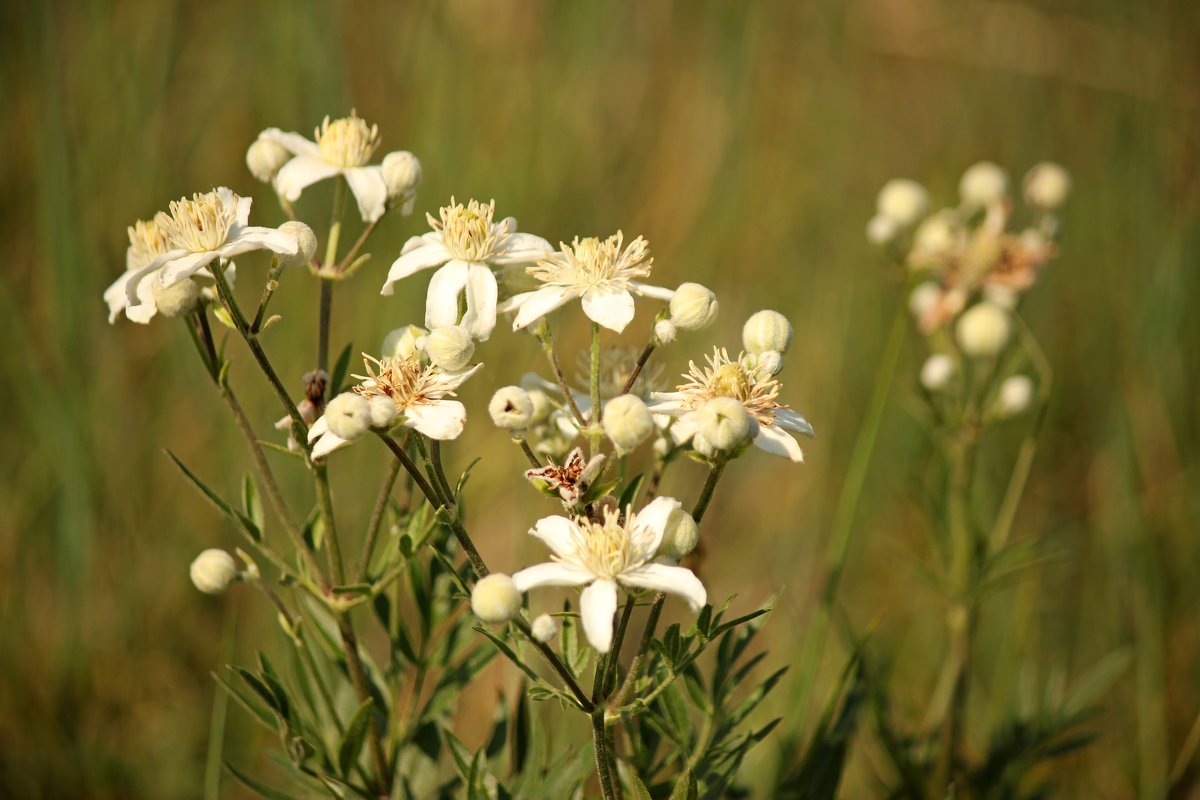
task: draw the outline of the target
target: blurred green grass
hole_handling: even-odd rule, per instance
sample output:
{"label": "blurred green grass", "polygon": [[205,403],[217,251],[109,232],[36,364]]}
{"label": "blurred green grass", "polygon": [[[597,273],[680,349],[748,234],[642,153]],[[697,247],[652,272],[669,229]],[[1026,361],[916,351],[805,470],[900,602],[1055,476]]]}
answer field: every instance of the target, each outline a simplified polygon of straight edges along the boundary
{"label": "blurred green grass", "polygon": [[[668,353],[671,373],[715,342],[737,346],[741,319],[763,305],[785,311],[797,326],[783,397],[818,427],[804,467],[757,455],[736,465],[707,520],[709,592],[754,600],[783,589],[770,632],[777,662],[792,660],[816,607],[832,514],[898,296],[862,235],[878,185],[895,174],[918,178],[948,201],[963,166],[990,157],[1017,174],[1044,157],[1066,164],[1077,187],[1064,216],[1064,250],[1024,309],[1056,369],[1055,397],[1015,535],[1046,537],[1063,556],[991,602],[984,626],[985,706],[1006,707],[1024,681],[1077,674],[1112,649],[1130,647],[1134,664],[1112,692],[1097,744],[1054,776],[1066,797],[1158,797],[1200,705],[1199,497],[1200,239],[1200,13],[1187,3],[1031,2],[598,3],[99,2],[90,3],[10,3],[1,10],[0,234],[8,252],[0,283],[4,418],[0,500],[0,794],[16,797],[196,797],[225,613],[238,613],[239,655],[273,636],[271,617],[246,597],[205,600],[185,579],[194,552],[234,538],[166,464],[164,445],[229,491],[244,468],[243,449],[177,327],[107,325],[100,292],[122,268],[125,226],[181,195],[223,183],[256,197],[259,224],[282,221],[274,201],[245,171],[243,150],[264,126],[308,131],[325,115],[356,110],[381,127],[384,149],[412,149],[426,167],[414,218],[387,221],[371,244],[375,257],[335,298],[334,339],[372,350],[388,329],[419,318],[425,281],[406,283],[394,299],[376,296],[383,271],[421,216],[450,197],[496,198],[499,211],[553,240],[623,229],[650,239],[659,282],[703,281],[722,296],[722,318],[707,336],[686,337]],[[916,364],[908,347],[858,513],[840,604],[860,629],[879,619],[875,644],[894,656],[902,699],[920,713],[941,653],[938,597],[917,576],[930,525],[921,502],[930,449],[900,401]],[[460,468],[478,446],[488,454],[473,482],[473,526],[499,569],[527,562],[528,497],[509,489],[519,460],[480,418],[488,389],[540,364],[532,342],[500,335],[481,349],[489,377],[464,393],[477,422],[448,456]],[[286,375],[299,376],[312,362],[316,298],[311,283],[285,280],[269,349]],[[349,523],[367,515],[370,499],[356,488],[377,465],[364,450],[334,471]],[[278,413],[239,347],[231,344],[238,393],[263,432]],[[866,731],[843,788],[847,798],[877,795],[879,761]],[[255,734],[234,713],[229,752],[243,753]],[[694,496],[700,473],[682,468],[665,490]],[[300,210],[320,222],[329,194],[312,190]],[[819,686],[827,686],[842,657],[832,636]],[[249,296],[264,265],[246,258],[240,275]],[[1174,796],[1199,791],[1194,763]],[[304,497],[303,476],[283,468],[288,489]],[[1002,481],[1003,453],[987,468]],[[760,760],[787,759],[766,745]]]}

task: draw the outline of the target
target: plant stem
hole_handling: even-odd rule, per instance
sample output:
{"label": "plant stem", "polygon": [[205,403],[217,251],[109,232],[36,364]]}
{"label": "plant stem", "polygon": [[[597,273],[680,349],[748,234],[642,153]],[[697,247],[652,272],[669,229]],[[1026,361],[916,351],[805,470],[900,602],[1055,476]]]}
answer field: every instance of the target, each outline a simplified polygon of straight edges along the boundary
{"label": "plant stem", "polygon": [[346,270],[367,240],[376,228],[380,220],[375,220],[367,225],[349,250],[336,267],[336,272],[340,274]]}
{"label": "plant stem", "polygon": [[566,401],[580,427],[586,425],[586,420],[579,407],[560,367],[552,335],[547,324],[543,321],[538,329],[537,334],[557,382],[564,395]]}
{"label": "plant stem", "polygon": [[250,326],[250,331],[256,335],[261,331],[267,309],[275,291],[277,290],[281,273],[278,255],[272,261],[268,274],[268,278],[254,319]]}
{"label": "plant stem", "polygon": [[615,800],[605,728],[604,713],[602,709],[596,709],[590,715],[592,725],[593,741],[595,752],[596,767],[603,800]]}
{"label": "plant stem", "polygon": [[317,362],[317,369],[328,372],[329,335],[331,312],[333,283],[329,280],[320,277],[318,341]]}
{"label": "plant stem", "polygon": [[604,699],[610,694],[616,679],[619,665],[619,656],[630,618],[635,605],[635,597],[631,594],[627,598],[614,638],[605,679],[601,687],[600,697],[594,699],[597,704],[603,704]]}
{"label": "plant stem", "polygon": [[[216,685],[210,724],[204,775],[203,795],[205,800],[217,800],[220,796],[220,782],[229,698],[229,693]],[[237,613],[237,605],[232,603],[226,617],[221,650],[223,663],[230,663],[233,659]]]}
{"label": "plant stem", "polygon": [[[329,337],[332,297],[332,282],[318,274],[320,285],[317,367],[321,370],[327,371],[328,363]],[[346,181],[340,177],[335,182],[335,188],[331,214],[331,220],[326,249],[324,264],[331,267],[336,261],[341,229],[346,190]]]}
{"label": "plant stem", "polygon": [[621,395],[629,394],[649,358],[656,348],[655,340],[652,335],[651,339],[647,344],[641,353],[635,365],[625,383],[621,391]]}
{"label": "plant stem", "polygon": [[539,469],[544,466],[529,446],[527,441],[522,437],[513,437],[513,441],[518,444],[534,469]]}
{"label": "plant stem", "polygon": [[600,362],[600,325],[594,321],[591,326],[590,373],[590,409],[588,438],[590,447],[590,454],[593,458],[599,451],[603,438],[603,433],[599,426],[600,422],[600,397],[599,384]]}
{"label": "plant stem", "polygon": [[[348,671],[360,703],[370,699],[374,699],[367,682],[364,668],[358,652],[358,644],[349,613],[343,613],[338,616],[339,630],[347,660]],[[387,760],[383,750],[378,726],[372,721],[368,726],[369,746],[378,784],[382,795],[387,796],[391,795],[392,777],[387,766]]]}
{"label": "plant stem", "polygon": [[315,482],[317,487],[318,505],[325,528],[325,537],[328,543],[331,574],[336,585],[343,585],[346,581],[345,568],[337,533],[327,472],[325,465],[315,463],[312,467]]}
{"label": "plant stem", "polygon": [[441,442],[435,439],[430,439],[430,452],[435,476],[448,503],[452,505],[456,505],[455,494],[450,485],[447,479],[444,471],[440,452]]}

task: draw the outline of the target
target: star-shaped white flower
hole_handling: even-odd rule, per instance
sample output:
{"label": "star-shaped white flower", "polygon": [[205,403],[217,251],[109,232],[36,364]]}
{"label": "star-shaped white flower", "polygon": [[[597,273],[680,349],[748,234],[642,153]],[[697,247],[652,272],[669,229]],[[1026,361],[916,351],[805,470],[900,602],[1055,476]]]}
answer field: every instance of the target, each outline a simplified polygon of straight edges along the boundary
{"label": "star-shaped white flower", "polygon": [[[256,250],[266,250],[285,255],[296,255],[300,246],[293,235],[279,229],[247,225],[252,199],[240,197],[224,186],[212,191],[171,202],[169,214],[159,213],[154,221],[168,248],[138,269],[128,270],[122,277],[128,307],[125,312],[131,319],[151,313],[139,306],[145,305],[149,287],[143,287],[143,278],[155,272],[161,287],[168,287],[195,274],[217,259],[227,260],[244,253]],[[106,299],[114,289],[110,287]],[[114,304],[110,299],[110,311]]]}
{"label": "star-shaped white flower", "polygon": [[584,631],[591,645],[604,654],[612,645],[614,616],[618,600],[618,587],[666,592],[683,597],[695,613],[707,602],[706,590],[698,578],[688,569],[655,561],[670,514],[681,506],[678,500],[660,496],[635,514],[629,508],[623,525],[616,512],[607,509],[603,522],[593,522],[583,517],[550,516],[539,520],[529,532],[544,542],[553,551],[552,560],[517,572],[511,578],[522,593],[540,586],[584,587],[580,599],[580,614]]}
{"label": "star-shaped white flower", "polygon": [[[363,355],[368,375],[353,375],[362,382],[353,391],[368,398],[388,397],[395,403],[400,423],[432,439],[447,440],[458,438],[465,426],[466,410],[462,403],[448,398],[455,396],[455,390],[484,365],[478,364],[458,372],[446,372],[431,364],[422,364],[418,352],[408,357],[386,357],[379,359]],[[311,457],[319,458],[351,442],[330,431],[326,417],[322,416],[309,428],[308,441],[315,442]]]}
{"label": "star-shaped white flower", "polygon": [[767,452],[787,457],[795,462],[803,462],[803,451],[789,431],[812,437],[815,431],[804,417],[777,401],[781,385],[767,369],[753,365],[752,358],[741,355],[734,361],[724,348],[714,348],[713,355],[706,357],[708,366],[702,368],[691,362],[683,384],[674,392],[654,392],[651,396],[654,401],[649,407],[654,414],[679,417],[669,430],[677,443],[687,442],[697,435],[696,414],[709,400],[719,397],[731,397],[741,402],[758,424],[758,432],[754,440],[756,446]]}
{"label": "star-shaped white flower", "polygon": [[328,177],[344,176],[357,202],[363,222],[374,222],[384,215],[388,199],[388,186],[381,166],[368,164],[379,143],[378,126],[368,124],[352,112],[352,116],[331,121],[328,115],[314,133],[314,141],[294,132],[285,132],[277,128],[269,128],[260,133],[259,138],[277,142],[295,156],[280,168],[273,181],[276,191],[289,202],[297,201],[305,188]]}
{"label": "star-shaped white flower", "polygon": [[[496,321],[498,286],[492,267],[535,262],[551,253],[553,249],[545,239],[528,233],[517,233],[517,221],[511,217],[493,223],[495,201],[485,204],[472,199],[465,207],[451,199],[450,205],[440,209],[440,220],[426,214],[433,231],[409,239],[402,249],[401,255],[392,265],[381,291],[382,295],[392,295],[396,282],[421,270],[438,267],[429,284],[426,308],[426,325],[430,329],[460,324],[476,339],[484,341],[489,338]],[[465,293],[466,311],[459,322],[459,297]]]}
{"label": "star-shaped white flower", "polygon": [[653,260],[648,251],[648,244],[641,236],[624,247],[622,231],[606,239],[576,237],[570,246],[560,242],[560,249],[528,269],[529,274],[544,284],[542,288],[516,295],[503,304],[501,311],[517,311],[512,329],[520,330],[574,299],[580,299],[584,313],[599,325],[617,332],[622,332],[635,315],[634,295],[646,296],[664,300],[671,300],[673,290],[641,284],[637,279],[649,276]]}

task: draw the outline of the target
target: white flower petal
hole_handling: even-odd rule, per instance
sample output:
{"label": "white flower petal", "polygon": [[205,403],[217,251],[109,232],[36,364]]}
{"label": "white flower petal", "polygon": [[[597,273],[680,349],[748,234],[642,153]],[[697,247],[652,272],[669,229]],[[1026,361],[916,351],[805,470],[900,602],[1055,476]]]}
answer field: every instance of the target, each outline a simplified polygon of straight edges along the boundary
{"label": "white flower petal", "polygon": [[636,569],[622,574],[618,579],[623,585],[673,594],[683,597],[689,604],[693,612],[699,611],[707,601],[707,594],[703,585],[691,570],[682,567],[653,563],[648,563]]}
{"label": "white flower petal", "polygon": [[601,653],[606,653],[611,649],[613,634],[613,619],[617,605],[617,584],[610,579],[598,579],[582,591],[580,599],[580,615],[585,634],[594,648]]}
{"label": "white flower petal", "polygon": [[129,303],[126,293],[126,284],[137,270],[127,270],[119,277],[104,291],[103,296],[104,302],[109,306],[109,323],[113,323],[118,315]]}
{"label": "white flower petal", "polygon": [[315,459],[323,457],[334,451],[346,445],[350,444],[350,440],[343,439],[332,433],[327,430],[320,438],[312,448],[311,457]]}
{"label": "white flower petal", "polygon": [[174,249],[156,257],[149,263],[137,269],[131,270],[126,273],[124,284],[127,302],[131,304],[138,303],[137,287],[142,278],[152,273],[156,273],[169,261],[189,255],[187,251],[179,249]]}
{"label": "white flower petal", "polygon": [[[308,430],[307,438],[310,443],[319,437],[328,432],[328,423],[326,418],[323,414]],[[291,419],[290,414],[287,419]]]}
{"label": "white flower petal", "polygon": [[517,314],[513,324],[513,331],[522,329],[550,313],[566,303],[576,295],[570,290],[555,286],[548,286],[538,290],[517,295],[510,299],[506,306],[506,310],[517,309]]}
{"label": "white flower petal", "polygon": [[508,238],[506,248],[504,252],[493,257],[492,262],[499,265],[536,262],[554,253],[554,247],[544,238],[528,233],[512,233]]}
{"label": "white flower petal", "polygon": [[575,533],[577,526],[568,518],[556,515],[539,519],[529,531],[530,535],[537,537],[547,545],[556,556],[566,558],[575,552]]}
{"label": "white flower petal", "polygon": [[676,418],[676,420],[669,430],[673,440],[678,446],[691,441],[698,431],[698,424],[696,412],[688,412]]}
{"label": "white flower petal", "polygon": [[463,431],[467,417],[465,406],[460,402],[452,400],[438,400],[431,403],[412,406],[404,410],[405,426],[414,429],[432,439],[441,440],[456,439]]}
{"label": "white flower petal", "polygon": [[125,308],[125,316],[135,323],[146,324],[157,314],[157,308],[153,293],[153,282],[157,280],[159,276],[154,272],[141,277],[137,282],[135,289],[137,297],[137,302],[129,305]]}
{"label": "white flower petal", "polygon": [[754,442],[757,447],[769,453],[785,456],[794,462],[803,462],[803,454],[799,445],[791,435],[781,427],[777,425],[761,426]]}
{"label": "white flower petal", "polygon": [[664,534],[668,518],[674,510],[681,508],[681,504],[676,498],[661,496],[656,498],[635,514],[635,520],[637,525],[653,533],[653,544],[647,548],[653,552],[657,550]]}
{"label": "white flower petal", "polygon": [[457,372],[447,372],[441,373],[438,383],[441,389],[445,392],[453,391],[482,368],[484,364],[478,363],[465,370]]}
{"label": "white flower petal", "polygon": [[381,291],[382,295],[392,295],[394,283],[421,270],[442,265],[450,259],[450,255],[440,243],[431,242],[424,237],[411,237],[402,250],[402,255],[393,262]]}
{"label": "white flower petal", "polygon": [[168,287],[194,274],[205,267],[219,256],[218,252],[214,251],[191,253],[166,263],[159,272],[158,279],[161,286]]}
{"label": "white flower petal", "polygon": [[290,202],[296,202],[301,196],[303,189],[317,182],[337,175],[341,172],[341,168],[312,155],[298,155],[283,166],[274,179],[274,185],[277,192]]}
{"label": "white flower petal", "polygon": [[773,411],[773,416],[777,425],[782,428],[800,433],[809,437],[815,437],[815,431],[809,422],[801,415],[791,409],[779,408]]}
{"label": "white flower petal", "polygon": [[276,142],[295,155],[302,155],[320,157],[320,149],[317,143],[295,132],[285,132],[278,128],[268,128],[259,134],[259,138],[268,139]]}
{"label": "white flower petal", "polygon": [[467,263],[453,259],[437,270],[432,277],[427,292],[425,326],[431,330],[437,327],[452,326],[458,324],[459,297],[467,283],[469,268]]}
{"label": "white flower petal", "polygon": [[577,567],[557,562],[546,562],[519,571],[513,574],[512,578],[518,590],[523,593],[535,588],[550,586],[555,587],[573,587],[588,583],[595,578],[591,574]]}
{"label": "white flower petal", "polygon": [[235,227],[244,227],[248,225],[248,220],[253,200],[251,197],[239,197],[237,203],[237,208],[235,218]]}
{"label": "white flower petal", "polygon": [[300,248],[296,237],[280,229],[256,226],[250,226],[241,229],[215,252],[223,258],[231,258],[246,252],[257,250],[268,250],[277,254],[295,255]]}
{"label": "white flower petal", "polygon": [[635,306],[633,297],[628,290],[608,287],[597,287],[587,291],[582,297],[582,306],[585,314],[592,320],[602,326],[618,333],[622,332],[635,315]]}
{"label": "white flower petal", "polygon": [[648,408],[653,414],[677,416],[687,413],[689,409],[685,402],[686,395],[681,392],[651,392],[651,402],[647,404]]}
{"label": "white flower petal", "polygon": [[381,166],[373,165],[347,169],[343,173],[357,202],[360,214],[364,222],[371,223],[382,217],[386,209],[388,190]]}
{"label": "white flower petal", "polygon": [[638,294],[647,297],[668,301],[672,299],[675,293],[675,290],[643,284],[636,281],[630,281],[633,291]]}
{"label": "white flower petal", "polygon": [[467,310],[462,319],[462,325],[473,338],[479,341],[486,341],[495,327],[497,307],[498,288],[496,279],[490,268],[482,264],[470,263],[468,270],[466,287],[466,300]]}

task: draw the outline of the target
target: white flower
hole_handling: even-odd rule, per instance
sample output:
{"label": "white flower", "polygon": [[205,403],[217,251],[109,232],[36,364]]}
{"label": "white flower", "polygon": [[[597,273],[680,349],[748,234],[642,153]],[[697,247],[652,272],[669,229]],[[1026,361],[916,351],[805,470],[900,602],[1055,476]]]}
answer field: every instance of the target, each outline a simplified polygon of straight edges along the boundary
{"label": "white flower", "polygon": [[989,302],[985,301],[975,305],[962,314],[956,329],[958,343],[963,352],[972,357],[990,357],[998,355],[1008,342],[1011,335],[1011,324],[1009,312],[1002,308]]}
{"label": "white flower", "polygon": [[912,225],[926,213],[929,202],[928,193],[922,185],[909,179],[893,179],[884,184],[877,197],[877,210],[880,215],[892,221],[899,227],[906,228]]}
{"label": "white flower", "polygon": [[681,595],[695,612],[703,607],[707,599],[706,589],[689,569],[657,563],[655,559],[672,511],[681,507],[678,500],[660,496],[636,513],[628,508],[624,525],[614,510],[606,509],[603,522],[593,522],[583,517],[550,516],[539,520],[529,532],[544,542],[553,552],[552,560],[520,571],[512,576],[517,588],[522,593],[541,586],[584,587],[579,602],[583,629],[591,645],[603,653],[608,652],[612,644],[614,615],[618,600],[618,585],[630,589],[645,589]]}
{"label": "white flower", "polygon": [[[369,399],[381,396],[391,398],[403,420],[403,426],[415,430],[431,439],[446,440],[457,438],[465,427],[466,409],[460,401],[447,399],[453,397],[457,388],[483,366],[478,364],[464,371],[449,373],[433,365],[422,365],[416,353],[407,358],[389,357],[378,359],[363,355],[367,375],[352,375],[362,382],[352,390]],[[315,442],[311,457],[320,458],[350,442],[333,431],[326,417],[322,415],[308,431],[308,441]],[[368,413],[368,418],[382,418],[377,411]]]}
{"label": "white flower", "polygon": [[676,443],[689,442],[697,432],[697,413],[709,400],[719,397],[731,397],[742,403],[758,424],[758,432],[754,440],[754,445],[767,452],[785,456],[795,462],[803,462],[803,452],[789,431],[814,436],[813,428],[804,417],[777,401],[781,384],[764,368],[747,366],[750,362],[741,355],[735,360],[730,358],[727,349],[714,348],[713,356],[705,357],[709,366],[702,368],[692,362],[685,376],[686,383],[679,385],[676,392],[654,392],[651,396],[656,402],[650,405],[651,413],[679,417],[669,430]]}
{"label": "white flower", "polygon": [[521,593],[517,588],[513,578],[501,573],[491,573],[478,581],[472,589],[471,598],[471,609],[481,621],[491,624],[504,623],[516,616],[520,609],[522,600]]}
{"label": "white flower", "polygon": [[207,549],[200,553],[190,566],[190,576],[193,583],[200,592],[214,595],[223,593],[236,578],[239,572],[235,560],[226,551],[219,549]]}
{"label": "white flower", "polygon": [[289,202],[297,201],[306,187],[327,178],[344,176],[356,200],[362,220],[369,223],[378,220],[385,212],[389,195],[388,186],[381,165],[367,165],[379,143],[378,127],[369,125],[352,111],[351,117],[332,120],[327,116],[314,133],[314,141],[294,132],[285,132],[277,128],[270,128],[259,134],[259,139],[273,141],[281,145],[294,156],[280,168],[273,181],[276,191]]}
{"label": "white flower", "polygon": [[994,163],[983,161],[973,165],[964,172],[960,182],[960,195],[964,205],[969,208],[981,208],[997,203],[1004,198],[1007,191],[1007,176],[1003,169]]}
{"label": "white flower", "polygon": [[392,265],[381,291],[382,295],[392,295],[396,282],[421,270],[438,267],[429,284],[426,307],[426,327],[433,328],[459,324],[459,297],[465,293],[466,307],[461,323],[477,340],[486,341],[495,327],[498,286],[492,267],[523,263],[529,265],[553,251],[548,242],[540,237],[516,231],[516,220],[510,217],[494,223],[494,201],[484,205],[472,199],[465,207],[451,199],[451,204],[440,210],[440,221],[426,215],[433,231],[409,239],[402,249],[401,255]]}
{"label": "white flower", "polygon": [[624,247],[623,232],[619,232],[603,241],[595,237],[575,238],[572,245],[560,244],[561,250],[549,255],[528,269],[529,274],[542,282],[542,288],[514,296],[503,304],[501,311],[517,311],[512,330],[520,330],[574,299],[581,299],[583,311],[591,320],[608,329],[621,333],[635,315],[634,294],[670,301],[674,291],[642,284],[637,279],[649,276],[652,265],[647,243],[641,236]]}

